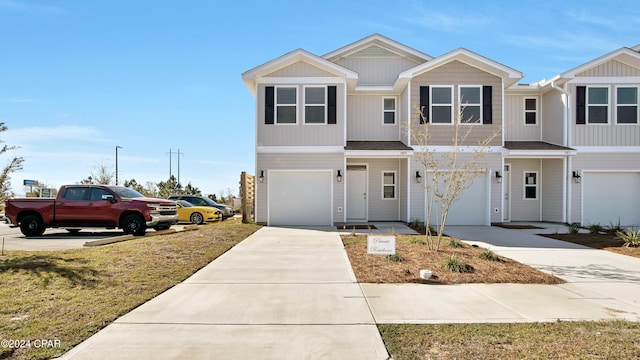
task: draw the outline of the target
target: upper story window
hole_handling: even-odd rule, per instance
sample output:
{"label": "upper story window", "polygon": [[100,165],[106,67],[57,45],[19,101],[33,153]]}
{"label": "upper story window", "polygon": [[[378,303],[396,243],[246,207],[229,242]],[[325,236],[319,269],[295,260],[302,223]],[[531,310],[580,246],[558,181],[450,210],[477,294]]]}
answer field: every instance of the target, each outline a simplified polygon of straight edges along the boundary
{"label": "upper story window", "polygon": [[326,91],[326,87],[304,87],[304,95],[305,103],[304,120],[305,124],[326,124],[326,98],[327,100]]}
{"label": "upper story window", "polygon": [[385,199],[396,199],[396,171],[383,171],[383,175],[382,198]]}
{"label": "upper story window", "polygon": [[616,87],[616,122],[619,124],[638,124],[638,87]]}
{"label": "upper story window", "polygon": [[482,104],[481,99],[481,86],[459,86],[460,115],[460,124],[481,124],[482,122],[481,113],[482,115],[481,108]]}
{"label": "upper story window", "polygon": [[453,104],[453,87],[449,86],[431,86],[430,116],[431,122],[435,124],[452,124]]}
{"label": "upper story window", "polygon": [[524,121],[525,125],[537,125],[537,98],[524,98]]}
{"label": "upper story window", "polygon": [[297,124],[297,87],[276,87],[276,99],[275,116],[277,124]]}
{"label": "upper story window", "polygon": [[586,99],[587,99],[587,122],[590,124],[608,124],[609,102],[609,87],[588,87]]}
{"label": "upper story window", "polygon": [[383,97],[383,125],[392,125],[396,123],[396,97]]}

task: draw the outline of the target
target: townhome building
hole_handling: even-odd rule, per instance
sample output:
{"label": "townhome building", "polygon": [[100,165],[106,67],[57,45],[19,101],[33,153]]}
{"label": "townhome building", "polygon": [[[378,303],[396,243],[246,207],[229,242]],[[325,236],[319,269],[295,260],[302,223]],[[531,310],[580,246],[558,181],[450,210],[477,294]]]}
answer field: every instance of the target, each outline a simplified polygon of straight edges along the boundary
{"label": "townhome building", "polygon": [[[545,221],[563,223],[640,225],[640,130],[639,118],[640,48],[623,48],[547,80],[525,85],[517,83],[525,77],[522,72],[462,48],[434,57],[380,35],[375,34],[321,56],[299,48],[241,74],[245,83],[255,98],[256,130],[256,222],[269,225],[334,225],[378,221],[425,221],[427,216],[424,182],[433,171],[419,161],[421,152],[428,151],[443,155],[454,150],[452,140],[456,123],[469,134],[462,146],[468,152],[461,154],[462,161],[472,153],[480,140],[490,138],[471,185],[462,192],[450,211],[447,224],[478,225],[516,221]],[[427,122],[431,136],[427,144],[416,140],[416,132],[423,128]]]}

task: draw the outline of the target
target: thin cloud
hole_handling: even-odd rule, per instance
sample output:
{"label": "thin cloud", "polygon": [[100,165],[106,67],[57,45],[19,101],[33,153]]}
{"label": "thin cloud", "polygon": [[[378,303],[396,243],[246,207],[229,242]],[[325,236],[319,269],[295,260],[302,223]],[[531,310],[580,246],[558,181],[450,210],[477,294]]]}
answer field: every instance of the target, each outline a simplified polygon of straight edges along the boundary
{"label": "thin cloud", "polygon": [[50,127],[38,127],[10,128],[4,135],[7,142],[18,143],[26,143],[45,140],[55,141],[72,140],[76,141],[83,140],[92,142],[105,140],[99,131],[93,127],[69,125],[60,125],[62,126]]}
{"label": "thin cloud", "polygon": [[42,14],[57,14],[61,15],[65,14],[69,14],[69,11],[63,8],[54,6],[29,3],[19,1],[9,0],[0,0],[0,12],[9,12],[41,15]]}

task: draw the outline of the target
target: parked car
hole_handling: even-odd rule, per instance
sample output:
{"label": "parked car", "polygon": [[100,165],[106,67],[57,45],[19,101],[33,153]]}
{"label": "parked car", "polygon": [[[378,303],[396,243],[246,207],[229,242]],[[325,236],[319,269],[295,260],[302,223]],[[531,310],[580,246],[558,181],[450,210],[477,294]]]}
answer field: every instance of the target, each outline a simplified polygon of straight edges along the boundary
{"label": "parked car", "polygon": [[201,224],[205,222],[215,221],[222,220],[222,212],[216,208],[200,206],[196,206],[190,203],[185,200],[176,200],[178,216],[179,222],[190,222],[194,224]]}
{"label": "parked car", "polygon": [[169,197],[170,200],[184,200],[196,206],[203,206],[214,207],[220,210],[222,213],[223,220],[224,219],[234,216],[234,211],[233,207],[226,205],[216,203],[215,201],[207,197],[202,196],[188,195],[174,195]]}

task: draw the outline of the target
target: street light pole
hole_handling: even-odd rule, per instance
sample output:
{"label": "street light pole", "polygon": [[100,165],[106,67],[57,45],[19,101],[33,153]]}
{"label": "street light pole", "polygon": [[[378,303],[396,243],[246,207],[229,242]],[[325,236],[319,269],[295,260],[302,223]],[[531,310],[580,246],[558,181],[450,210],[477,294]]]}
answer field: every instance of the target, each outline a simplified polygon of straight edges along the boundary
{"label": "street light pole", "polygon": [[119,184],[118,171],[118,149],[119,149],[123,148],[120,146],[116,146],[115,149],[116,156],[115,167],[116,168],[115,173],[115,184],[117,185]]}

